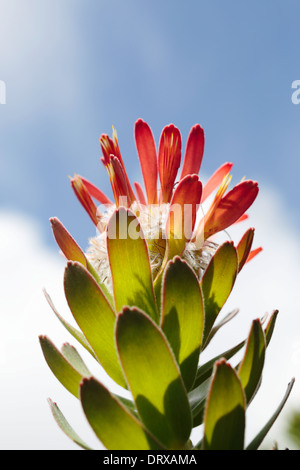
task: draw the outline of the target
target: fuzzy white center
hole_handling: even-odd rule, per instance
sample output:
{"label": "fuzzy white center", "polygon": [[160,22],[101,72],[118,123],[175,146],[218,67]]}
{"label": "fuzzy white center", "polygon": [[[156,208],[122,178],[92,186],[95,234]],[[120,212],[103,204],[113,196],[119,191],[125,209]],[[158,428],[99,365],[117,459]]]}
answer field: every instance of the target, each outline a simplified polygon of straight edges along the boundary
{"label": "fuzzy white center", "polygon": [[[165,204],[141,207],[134,203],[129,209],[137,215],[143,234],[148,246],[150,263],[153,275],[157,274],[162,263],[165,253],[165,245],[166,235],[165,230],[169,209],[169,204]],[[108,256],[107,247],[107,233],[106,229],[110,219],[116,210],[116,205],[110,205],[102,215],[98,234],[89,240],[89,245],[87,249],[86,255],[99,275],[102,282],[112,291],[112,282]],[[216,243],[206,241],[199,251],[193,242],[188,242],[184,251],[182,257],[194,270],[200,279],[217,247]]]}

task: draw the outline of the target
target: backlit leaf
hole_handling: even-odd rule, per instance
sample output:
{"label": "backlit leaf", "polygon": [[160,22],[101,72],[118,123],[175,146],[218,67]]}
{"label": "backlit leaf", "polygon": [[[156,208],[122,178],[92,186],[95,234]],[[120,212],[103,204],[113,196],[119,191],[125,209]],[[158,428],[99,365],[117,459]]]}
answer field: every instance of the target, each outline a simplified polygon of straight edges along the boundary
{"label": "backlit leaf", "polygon": [[211,329],[219,313],[229,296],[234,285],[238,269],[238,258],[236,250],[232,242],[226,242],[217,249],[210,262],[200,282],[203,295],[205,310],[205,312],[204,346]]}
{"label": "backlit leaf", "polygon": [[244,444],[245,420],[245,396],[239,379],[234,369],[224,360],[220,360],[216,365],[211,384],[205,409],[204,426],[204,433],[203,448],[206,450],[243,450]]}
{"label": "backlit leaf", "polygon": [[85,255],[84,253],[77,243],[63,225],[58,218],[54,217],[49,219],[50,220],[53,233],[57,243],[67,260],[80,262],[93,276],[100,285],[102,290],[106,296],[109,301],[112,301],[111,296],[108,290],[104,284],[100,280],[99,275]]}
{"label": "backlit leaf", "polygon": [[260,382],[264,364],[266,345],[265,336],[261,324],[259,320],[254,320],[248,337],[245,353],[238,370],[238,374],[245,392],[246,400],[248,405],[252,399],[258,387]]}
{"label": "backlit leaf", "polygon": [[107,236],[107,246],[112,277],[116,312],[120,312],[124,305],[133,306],[140,308],[156,321],[158,321],[158,315],[153,287],[151,270],[147,245],[143,235],[137,218],[132,212],[122,207],[120,207],[111,218],[108,225]]}
{"label": "backlit leaf", "polygon": [[55,306],[51,298],[48,293],[44,290],[44,292],[46,299],[55,315],[70,334],[97,360],[99,359],[95,356],[94,352],[91,348],[89,344],[84,336],[81,331],[78,330],[72,325],[63,318],[58,311]]}
{"label": "backlit leaf", "polygon": [[200,425],[203,421],[204,406],[206,401],[207,393],[209,386],[215,363],[222,358],[228,360],[241,350],[245,343],[245,341],[243,341],[236,346],[220,354],[205,363],[198,368],[195,382],[194,383],[193,388],[188,394],[189,402],[191,407],[193,419],[193,427]]}
{"label": "backlit leaf", "polygon": [[192,426],[191,413],[186,392],[179,369],[169,345],[163,333],[151,319],[144,313],[137,309],[124,308],[117,321],[116,334],[118,350],[123,370],[140,416],[145,425],[153,435],[169,449],[180,449],[188,440]]}
{"label": "backlit leaf", "polygon": [[197,371],[196,378],[194,385],[194,387],[196,387],[205,381],[212,374],[215,362],[221,359],[222,358],[224,358],[228,360],[241,350],[244,345],[246,341],[242,341],[234,347],[229,349],[224,352],[221,353],[216,356],[200,366]]}
{"label": "backlit leaf", "polygon": [[[46,361],[53,373],[56,377],[62,384],[65,388],[77,398],[79,397],[79,385],[84,375],[83,375],[71,365],[59,350],[55,346],[46,336],[40,336],[39,338],[41,347]],[[89,372],[87,376],[90,376]]]}
{"label": "backlit leaf", "polygon": [[269,343],[272,337],[275,326],[275,325],[279,311],[278,310],[274,310],[272,313],[265,329],[266,344],[269,345]]}
{"label": "backlit leaf", "polygon": [[92,377],[83,381],[80,394],[83,409],[88,420],[96,435],[108,450],[157,450],[163,448],[150,434],[143,426],[138,419],[125,408],[119,400],[110,393],[108,389]]}
{"label": "backlit leaf", "polygon": [[114,333],[116,317],[115,313],[97,283],[87,270],[81,264],[74,262],[68,262],[65,272],[64,281],[65,295],[71,311],[76,321],[96,355],[100,363],[109,375],[121,386],[126,386],[118,359],[116,350]]}
{"label": "backlit leaf", "polygon": [[250,253],[251,248],[252,246],[254,235],[254,228],[250,228],[245,232],[237,246],[237,250],[239,262],[239,273],[245,264]]}
{"label": "backlit leaf", "polygon": [[168,263],[165,271],[163,284],[162,309],[161,327],[166,335],[173,351],[180,368],[182,377],[188,391],[193,384],[198,364],[204,325],[204,311],[202,295],[199,282],[193,270],[189,267],[187,263],[176,256],[173,260]]}

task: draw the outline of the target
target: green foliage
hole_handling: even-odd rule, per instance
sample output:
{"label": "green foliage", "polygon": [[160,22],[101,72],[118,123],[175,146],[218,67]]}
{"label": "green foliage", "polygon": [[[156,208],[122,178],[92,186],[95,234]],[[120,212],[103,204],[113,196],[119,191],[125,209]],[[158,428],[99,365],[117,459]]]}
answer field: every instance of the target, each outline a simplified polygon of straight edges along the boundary
{"label": "green foliage", "polygon": [[286,431],[287,435],[291,440],[293,443],[295,451],[300,449],[300,413],[299,409],[292,409],[287,419],[287,424]]}
{"label": "green foliage", "polygon": [[167,338],[173,351],[181,372],[182,378],[188,391],[194,382],[197,369],[202,341],[204,325],[204,309],[202,292],[197,277],[189,267],[185,261],[176,256],[173,261],[169,262],[165,273],[162,296],[161,319],[161,327]]}
{"label": "green foliage", "polygon": [[246,403],[244,391],[241,383],[235,370],[223,359],[215,364],[215,368],[210,386],[208,398],[205,411],[204,422],[204,433],[203,448],[206,450],[214,450],[218,449],[227,450],[243,450],[244,444],[245,419]]}
{"label": "green foliage", "polygon": [[[113,285],[112,294],[103,286],[73,239],[60,228],[59,232],[68,261],[65,269],[64,286],[67,302],[79,330],[73,327],[60,316],[47,293],[47,299],[54,313],[67,330],[91,355],[130,398],[114,394],[91,374],[74,346],[65,343],[60,351],[47,336],[40,336],[40,344],[48,366],[67,391],[77,398],[91,427],[107,450],[157,450],[161,449],[228,450],[258,449],[270,428],[278,416],[292,389],[293,381],[289,384],[283,399],[265,425],[250,443],[245,443],[245,432],[247,408],[252,401],[260,386],[267,347],[271,339],[278,312],[274,310],[265,328],[261,319],[254,319],[247,338],[207,362],[201,363],[201,354],[211,339],[238,311],[232,312],[216,325],[216,321],[235,284],[236,277],[245,261],[243,246],[236,249],[233,243],[226,242],[217,249],[200,281],[191,267],[177,255],[168,261],[157,279],[152,278],[147,244],[142,237],[133,238],[129,236],[130,225],[140,232],[139,222],[133,214],[128,214],[125,235],[120,236],[119,226],[125,210],[121,208],[117,211],[108,228],[115,224],[116,239],[108,239],[108,253]],[[50,406],[54,417],[64,433],[83,449],[90,449],[71,427],[56,404],[49,400]],[[192,429],[203,423],[203,438],[196,444],[190,441]],[[236,354],[243,350],[242,359],[232,364]]]}

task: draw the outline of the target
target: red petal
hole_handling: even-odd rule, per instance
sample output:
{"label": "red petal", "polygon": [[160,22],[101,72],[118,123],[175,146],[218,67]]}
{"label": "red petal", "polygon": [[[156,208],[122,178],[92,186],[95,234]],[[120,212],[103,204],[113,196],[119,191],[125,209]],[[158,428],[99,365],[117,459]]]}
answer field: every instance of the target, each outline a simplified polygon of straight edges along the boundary
{"label": "red petal", "polygon": [[187,142],[182,170],[180,178],[181,179],[188,174],[198,174],[200,169],[203,157],[204,150],[204,146],[205,140],[203,128],[197,123],[191,130],[188,137]]}
{"label": "red petal", "polygon": [[250,180],[245,180],[237,185],[222,198],[214,209],[207,214],[209,215],[205,217],[204,226],[204,238],[206,239],[215,233],[225,229],[238,220],[254,201],[258,193],[258,183]]}
{"label": "red petal", "polygon": [[215,189],[219,187],[224,178],[230,171],[233,165],[233,163],[231,163],[227,162],[217,169],[216,171],[210,178],[204,186],[203,191],[202,197],[202,201],[200,202],[204,202],[207,198]]}
{"label": "red petal", "polygon": [[85,178],[81,176],[81,179],[91,196],[97,200],[99,202],[104,205],[110,205],[114,203],[102,192],[102,191],[89,181]]}
{"label": "red petal", "polygon": [[134,185],[138,199],[141,204],[145,206],[147,205],[147,203],[143,190],[141,186],[138,182],[134,182]]}
{"label": "red petal", "polygon": [[[136,200],[128,178],[123,160],[120,151],[116,131],[113,127],[113,138],[111,139],[108,135],[102,134],[100,138],[100,143],[102,150],[103,156],[101,160],[106,168],[108,169],[111,164],[111,158],[112,156],[118,161],[123,173],[126,180],[127,190],[130,200]],[[111,179],[112,175],[111,173],[110,177]],[[118,172],[118,168],[116,171]]]}
{"label": "red petal", "polygon": [[106,165],[115,198],[116,205],[118,208],[120,204],[126,207],[130,207],[135,199],[131,188],[128,184],[128,180],[125,173],[122,165],[117,157],[110,155],[110,163]]}
{"label": "red petal", "polygon": [[251,251],[246,261],[247,264],[250,260],[251,260],[259,253],[264,249],[261,247],[259,247]]}
{"label": "red petal", "polygon": [[181,154],[181,135],[179,129],[172,124],[171,124],[163,129],[160,140],[158,156],[158,165],[162,194],[162,202],[166,203],[170,202],[177,173],[180,166]]}
{"label": "red petal", "polygon": [[141,119],[138,119],[135,124],[135,138],[138,155],[142,171],[146,192],[149,204],[157,204],[157,156],[155,144],[152,132],[148,124]]}
{"label": "red petal", "polygon": [[90,195],[80,176],[76,175],[71,180],[71,184],[74,191],[78,199],[92,220],[97,227],[99,220],[99,212]]}
{"label": "red petal", "polygon": [[248,219],[249,217],[249,215],[245,213],[246,214],[244,214],[233,224],[237,224]]}
{"label": "red petal", "polygon": [[110,138],[107,134],[103,134],[101,135],[99,140],[101,147],[102,150],[104,163],[107,164],[109,163],[110,155],[113,155],[117,157],[121,163],[121,164],[125,169],[124,165],[120,151],[118,143],[117,135],[115,129],[113,129],[113,138]]}
{"label": "red petal", "polygon": [[50,219],[53,233],[56,241],[61,250],[65,256],[68,260],[77,261],[87,267],[87,261],[83,252],[79,246],[70,234],[59,220],[59,219],[55,217]]}
{"label": "red petal", "polygon": [[197,215],[197,211],[200,205],[202,190],[202,185],[197,175],[186,175],[179,183],[175,190],[171,201],[168,219],[166,224],[167,242],[167,259],[171,259],[176,255],[180,255],[183,251],[187,242],[191,239],[193,232]]}

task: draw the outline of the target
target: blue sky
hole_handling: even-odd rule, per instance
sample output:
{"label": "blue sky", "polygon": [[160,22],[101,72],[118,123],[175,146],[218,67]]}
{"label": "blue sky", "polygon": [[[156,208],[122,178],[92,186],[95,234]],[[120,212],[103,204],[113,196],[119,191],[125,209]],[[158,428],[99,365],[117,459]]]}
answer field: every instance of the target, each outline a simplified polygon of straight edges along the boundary
{"label": "blue sky", "polygon": [[100,152],[98,140],[102,132],[110,133],[112,124],[117,128],[120,144],[129,172],[133,174],[139,170],[133,138],[133,124],[140,116],[149,122],[158,141],[162,127],[171,122],[179,126],[184,140],[191,126],[198,121],[206,131],[206,149],[202,169],[208,176],[222,161],[233,161],[235,182],[245,175],[276,188],[299,223],[298,170],[300,107],[291,103],[291,83],[300,77],[298,54],[300,43],[298,25],[299,1],[272,1],[272,8],[269,2],[207,1],[84,1],[20,1],[1,2],[0,78],[7,83],[7,104],[0,107],[1,184],[0,189],[1,206],[19,210],[39,218],[45,227],[45,237],[48,238],[48,217],[58,215],[83,242],[89,230],[87,217],[81,211],[72,195],[67,176],[78,172],[110,192],[105,170],[99,162]]}
{"label": "blue sky", "polygon": [[[96,230],[72,193],[68,177],[80,173],[112,195],[106,171],[100,162],[100,133],[111,133],[112,125],[116,127],[122,154],[132,180],[141,178],[133,135],[134,122],[141,117],[151,125],[157,143],[163,126],[172,122],[180,128],[184,142],[192,125],[199,122],[204,128],[206,136],[205,153],[201,173],[206,178],[225,161],[233,161],[233,184],[245,176],[257,180],[261,189],[258,202],[253,208],[253,223],[257,225],[258,243],[264,243],[264,256],[244,276],[246,283],[236,301],[246,296],[246,318],[252,318],[279,307],[285,314],[274,351],[285,351],[290,361],[279,380],[275,365],[267,376],[279,386],[272,403],[267,387],[262,409],[270,414],[282,396],[287,377],[300,362],[300,337],[299,306],[292,300],[299,286],[300,228],[298,184],[300,144],[300,106],[292,103],[292,81],[300,79],[299,0],[250,1],[224,0],[108,0],[0,0],[0,79],[6,83],[6,103],[0,105],[0,260],[7,267],[1,278],[5,291],[2,312],[11,311],[0,319],[6,324],[4,347],[6,354],[0,363],[8,377],[17,369],[23,378],[24,368],[11,353],[16,340],[27,347],[26,369],[31,379],[18,422],[19,441],[8,423],[2,441],[7,449],[18,446],[44,448],[64,448],[69,445],[56,429],[45,403],[45,394],[60,393],[33,344],[38,333],[57,332],[42,310],[47,308],[39,295],[41,284],[55,290],[61,279],[63,268],[50,230],[49,217],[58,216],[84,249]],[[39,431],[42,424],[47,431],[47,444]],[[18,276],[18,296],[14,289],[16,272]],[[5,392],[8,402],[12,398],[8,386]],[[24,343],[23,328],[28,328],[28,336]],[[29,431],[27,425],[29,418],[33,424]],[[11,415],[4,418],[11,424]]]}

